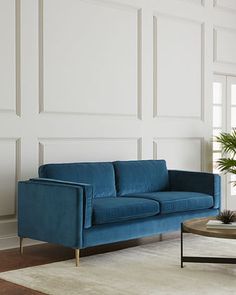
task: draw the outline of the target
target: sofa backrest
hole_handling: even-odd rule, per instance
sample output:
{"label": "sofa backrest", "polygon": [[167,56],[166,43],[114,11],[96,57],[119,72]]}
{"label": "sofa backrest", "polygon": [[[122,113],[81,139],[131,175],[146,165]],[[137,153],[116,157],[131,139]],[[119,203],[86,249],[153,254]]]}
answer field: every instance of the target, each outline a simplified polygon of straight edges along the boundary
{"label": "sofa backrest", "polygon": [[117,196],[123,196],[129,194],[160,191],[167,190],[169,186],[168,172],[165,160],[141,160],[139,161],[117,161],[113,163],[115,168],[116,182]]}
{"label": "sofa backrest", "polygon": [[92,184],[93,186],[94,197],[112,197],[116,196],[115,177],[113,164],[109,162],[93,162],[89,163],[73,163],[51,164],[46,164],[39,167],[39,177],[44,178],[58,179],[59,180],[76,182]]}

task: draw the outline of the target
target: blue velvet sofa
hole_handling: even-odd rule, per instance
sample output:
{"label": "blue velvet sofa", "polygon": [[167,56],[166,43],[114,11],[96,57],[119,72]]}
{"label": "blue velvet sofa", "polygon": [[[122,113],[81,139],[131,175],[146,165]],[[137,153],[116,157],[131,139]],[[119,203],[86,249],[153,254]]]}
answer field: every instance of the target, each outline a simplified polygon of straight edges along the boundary
{"label": "blue velvet sofa", "polygon": [[79,249],[97,245],[110,243],[154,235],[179,229],[182,222],[188,219],[217,215],[219,211],[221,194],[220,183],[220,176],[209,173],[167,170],[165,160],[143,160],[139,161],[125,161],[90,163],[77,163],[47,164],[39,167],[39,178],[19,182],[18,193],[18,233],[20,238],[30,238],[51,243],[56,243],[76,249],[77,265],[79,260]]}

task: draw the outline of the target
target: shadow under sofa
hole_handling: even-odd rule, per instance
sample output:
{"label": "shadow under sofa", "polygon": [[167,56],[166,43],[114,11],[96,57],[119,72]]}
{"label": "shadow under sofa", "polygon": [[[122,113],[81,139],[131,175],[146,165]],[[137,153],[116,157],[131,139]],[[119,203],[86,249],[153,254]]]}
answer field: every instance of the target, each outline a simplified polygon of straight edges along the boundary
{"label": "shadow under sofa", "polygon": [[201,217],[214,216],[219,213],[221,196],[220,181],[220,176],[212,173],[167,170],[165,160],[139,160],[133,161],[100,162],[78,163],[47,164],[39,167],[39,178],[19,182],[18,193],[18,233],[21,243],[21,251],[23,238],[29,238],[74,248],[76,255],[76,265],[79,265],[79,250],[87,247],[144,237],[177,230],[182,222],[186,220]]}

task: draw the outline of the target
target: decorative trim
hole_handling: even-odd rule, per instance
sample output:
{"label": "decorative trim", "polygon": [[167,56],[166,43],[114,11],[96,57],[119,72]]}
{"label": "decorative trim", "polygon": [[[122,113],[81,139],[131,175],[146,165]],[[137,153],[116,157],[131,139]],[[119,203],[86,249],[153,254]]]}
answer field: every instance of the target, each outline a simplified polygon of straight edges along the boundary
{"label": "decorative trim", "polygon": [[[0,250],[4,250],[8,249],[17,248],[19,247],[19,237],[17,235],[14,235],[10,236],[4,236],[0,237]],[[24,246],[31,246],[45,243],[46,242],[36,241],[38,240],[33,240],[26,238],[24,240]]]}
{"label": "decorative trim", "polygon": [[2,219],[1,217],[0,222],[0,238],[3,237],[11,235],[14,235],[17,231],[17,222],[16,218]]}
{"label": "decorative trim", "polygon": [[18,188],[18,182],[21,178],[21,138],[18,138],[16,141],[16,158],[15,175],[16,179],[15,192],[15,216],[17,216],[17,204]]}
{"label": "decorative trim", "polygon": [[157,16],[154,15],[153,18],[153,118],[157,117],[157,76],[158,78],[157,73]]}
{"label": "decorative trim", "polygon": [[220,0],[213,0],[213,7],[216,9],[222,10],[222,11],[230,13],[236,13],[236,6],[235,4],[235,8],[228,7],[228,6],[221,5],[217,2]]}
{"label": "decorative trim", "polygon": [[157,159],[158,148],[157,147],[158,144],[157,143],[158,140],[190,140],[188,141],[195,140],[199,140],[200,144],[200,157],[201,161],[200,166],[201,171],[205,170],[204,169],[204,137],[154,137],[153,140],[153,159]]}
{"label": "decorative trim", "polygon": [[137,24],[137,31],[138,29],[137,36],[137,101],[137,118],[141,120],[142,120],[142,9],[139,9],[138,11]]}
{"label": "decorative trim", "polygon": [[137,142],[137,160],[141,160],[142,158],[142,138],[140,137],[141,138],[136,138]]}
{"label": "decorative trim", "polygon": [[213,62],[217,62],[217,32],[216,28],[213,28]]}
{"label": "decorative trim", "polygon": [[205,23],[201,23],[201,116],[200,114],[201,121],[203,121],[204,123],[205,117]]}
{"label": "decorative trim", "polygon": [[44,111],[45,107],[44,106],[44,87],[43,78],[44,68],[44,64],[43,59],[44,61],[43,54],[43,10],[43,0],[38,0],[38,26],[39,30],[38,32],[38,36],[39,58],[38,63],[39,61],[39,82],[38,80],[39,86],[39,98],[38,96],[39,102],[39,113],[45,112]]}
{"label": "decorative trim", "polygon": [[45,152],[44,145],[42,142],[39,142],[39,161],[38,159],[39,163],[39,166],[44,164],[44,156]]}
{"label": "decorative trim", "polygon": [[235,66],[236,64],[236,59],[235,62],[229,61],[223,59],[219,59],[218,56],[218,50],[217,46],[218,40],[218,32],[220,31],[224,31],[229,32],[233,34],[235,34],[235,39],[236,37],[236,29],[232,28],[223,27],[217,26],[216,25],[213,29],[213,62],[216,63],[225,64],[229,64]]}
{"label": "decorative trim", "polygon": [[118,3],[101,0],[96,1],[92,0],[81,0],[83,1],[92,3],[96,5],[101,5],[119,9],[132,10],[136,11],[137,17],[137,78],[137,114],[107,113],[101,113],[87,112],[71,111],[67,112],[59,111],[47,111],[45,107],[44,88],[44,36],[43,38],[44,32],[44,18],[43,14],[44,8],[44,0],[38,0],[39,27],[39,99],[39,113],[49,114],[72,115],[106,116],[123,117],[133,117],[142,120],[142,9],[137,7],[132,6]]}
{"label": "decorative trim", "polygon": [[190,3],[194,5],[205,6],[205,0],[199,0],[199,3],[194,2],[196,1],[190,0],[183,0],[181,1],[192,2]]}
{"label": "decorative trim", "polygon": [[20,178],[21,166],[21,160],[20,162],[21,156],[20,157],[21,151],[21,139],[19,138],[0,138],[0,143],[1,141],[5,141],[14,142],[15,144],[15,183],[15,200],[14,213],[9,215],[0,215],[0,226],[2,221],[3,223],[5,220],[15,218],[17,214],[17,184]]}
{"label": "decorative trim", "polygon": [[15,16],[16,22],[15,26],[16,34],[15,38],[16,46],[16,58],[15,56],[16,62],[16,115],[20,117],[21,117],[21,30],[20,32],[21,24],[21,0],[15,0]]}
{"label": "decorative trim", "polygon": [[93,137],[85,138],[87,137],[59,138],[53,138],[49,137],[51,138],[39,138],[38,141],[39,155],[38,162],[39,160],[39,165],[43,165],[44,164],[45,152],[45,143],[52,142],[71,142],[90,141],[125,141],[136,141],[137,147],[137,160],[141,160],[142,158],[142,138],[140,137],[122,137],[118,138],[106,137]]}
{"label": "decorative trim", "polygon": [[1,109],[0,107],[0,113],[15,113],[16,115],[20,117],[21,115],[21,95],[20,70],[21,72],[20,57],[21,54],[20,49],[21,48],[20,41],[20,37],[21,39],[20,32],[21,22],[20,18],[21,12],[20,14],[21,6],[21,0],[14,0],[15,4],[15,107],[11,109]]}
{"label": "decorative trim", "polygon": [[[154,62],[153,69],[153,118],[168,118],[187,119],[191,119],[204,121],[204,111],[205,91],[204,87],[205,81],[205,61],[204,57],[205,51],[205,24],[199,21],[182,17],[180,17],[172,15],[165,14],[155,13],[153,17],[153,64]],[[200,116],[181,116],[175,115],[177,116],[167,115],[159,115],[158,112],[158,106],[157,87],[158,89],[157,80],[158,76],[157,75],[157,25],[157,19],[158,17],[162,17],[174,19],[182,21],[189,22],[200,25],[201,27],[201,99],[200,97],[201,105]]]}

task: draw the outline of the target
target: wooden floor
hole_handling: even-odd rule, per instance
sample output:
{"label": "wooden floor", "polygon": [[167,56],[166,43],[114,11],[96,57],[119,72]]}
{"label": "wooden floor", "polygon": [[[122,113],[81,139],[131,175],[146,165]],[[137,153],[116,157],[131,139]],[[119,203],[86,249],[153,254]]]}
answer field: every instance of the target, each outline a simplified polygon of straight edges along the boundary
{"label": "wooden floor", "polygon": [[[30,246],[24,248],[24,253],[22,256],[19,252],[19,249],[13,249],[0,251],[0,272],[18,269],[33,266],[59,261],[70,259],[74,257],[74,251],[71,249],[59,246],[48,244],[42,244],[40,245]],[[42,293],[32,290],[26,288],[21,286],[10,283],[0,279],[0,295],[31,295],[42,294]]]}
{"label": "wooden floor", "polygon": [[[24,253],[22,256],[19,252],[19,249],[14,249],[4,250],[0,251],[0,272],[8,271],[33,266],[41,265],[49,263],[61,261],[71,259],[73,259],[75,254],[73,249],[68,248],[56,245],[48,244],[41,244],[32,246],[24,247]],[[140,239],[125,242],[106,245],[99,246],[85,249],[80,251],[80,257],[86,256],[114,251],[126,248],[145,244],[153,242],[160,242],[159,236],[150,238]],[[32,290],[0,279],[0,295],[34,295],[43,294],[43,293]],[[170,239],[177,236],[177,233],[169,235],[165,235],[165,239]]]}

